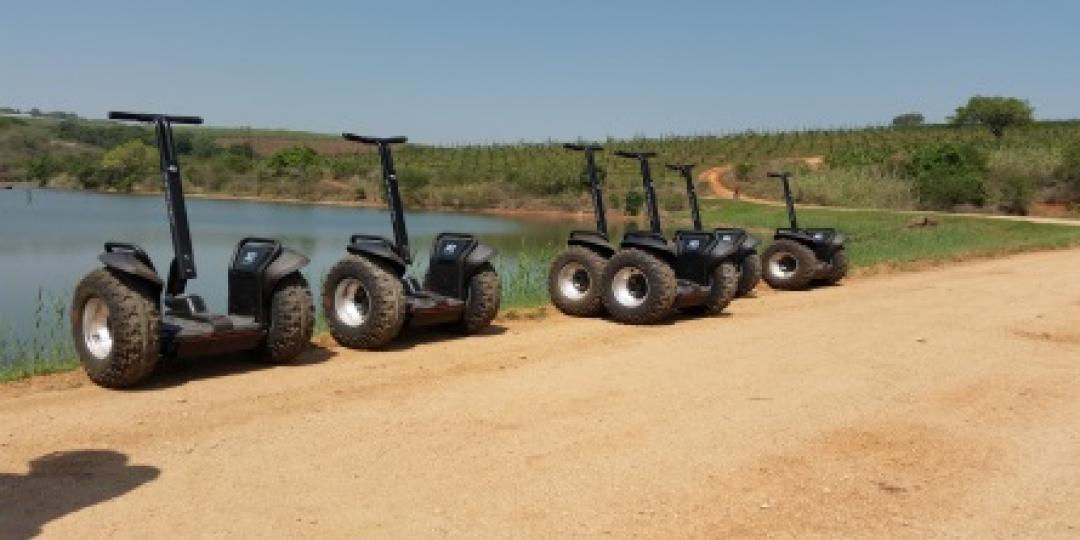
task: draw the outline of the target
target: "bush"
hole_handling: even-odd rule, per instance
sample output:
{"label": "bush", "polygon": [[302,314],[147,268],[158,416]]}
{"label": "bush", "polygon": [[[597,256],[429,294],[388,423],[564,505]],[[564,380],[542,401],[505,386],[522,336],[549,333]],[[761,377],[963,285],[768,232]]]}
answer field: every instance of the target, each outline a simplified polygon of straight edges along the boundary
{"label": "bush", "polygon": [[640,191],[628,191],[625,196],[624,203],[624,213],[631,216],[635,216],[639,215],[644,205],[645,197]]}
{"label": "bush", "polygon": [[1034,198],[1036,190],[1032,182],[1024,176],[1010,175],[1002,178],[998,186],[998,204],[1001,210],[1013,215],[1027,215],[1029,206]]}
{"label": "bush", "polygon": [[940,143],[919,147],[913,153],[906,172],[912,177],[919,200],[924,207],[938,209],[950,209],[958,205],[972,205],[981,206],[986,202],[987,192],[984,177],[987,170],[987,159],[980,151],[971,145],[952,143]]}
{"label": "bush", "polygon": [[838,168],[862,166],[879,165],[887,163],[894,153],[888,148],[851,148],[832,152],[826,156],[824,161],[829,168]]}
{"label": "bush", "polygon": [[745,181],[750,179],[754,169],[753,163],[748,162],[740,162],[735,165],[734,173],[736,180]]}
{"label": "bush", "polygon": [[276,152],[267,158],[267,163],[269,167],[279,174],[291,169],[296,169],[305,170],[317,164],[319,160],[319,155],[315,150],[307,146],[296,146]]}
{"label": "bush", "polygon": [[1063,152],[1061,164],[1056,175],[1073,189],[1080,190],[1080,139],[1076,139],[1066,146]]}
{"label": "bush", "polygon": [[115,189],[126,192],[130,192],[136,183],[152,175],[158,161],[157,150],[137,140],[132,140],[109,151],[101,158],[101,170],[104,174],[105,187]]}

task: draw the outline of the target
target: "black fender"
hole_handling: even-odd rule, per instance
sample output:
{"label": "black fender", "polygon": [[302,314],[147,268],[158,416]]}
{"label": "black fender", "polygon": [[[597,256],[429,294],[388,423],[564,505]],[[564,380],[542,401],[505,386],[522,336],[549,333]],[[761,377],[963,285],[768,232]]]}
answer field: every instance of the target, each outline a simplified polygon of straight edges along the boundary
{"label": "black fender", "polygon": [[150,284],[156,291],[160,292],[164,283],[151,262],[144,252],[136,246],[132,246],[112,243],[107,243],[105,247],[106,251],[100,254],[98,258],[104,266],[132,276]]}
{"label": "black fender", "polygon": [[620,248],[626,249],[630,248],[639,249],[650,253],[672,264],[676,257],[674,249],[668,241],[659,235],[651,233],[627,233],[624,238],[620,243]]}
{"label": "black fender", "polygon": [[474,247],[465,257],[463,263],[464,276],[467,280],[480,271],[481,267],[489,263],[498,253],[496,249],[485,244],[477,243]]}
{"label": "black fender", "polygon": [[283,247],[278,255],[267,267],[263,277],[264,291],[268,294],[272,293],[278,282],[286,276],[298,271],[309,264],[310,260],[308,257],[288,247]]}
{"label": "black fender", "polygon": [[731,242],[716,241],[709,252],[709,269],[710,271],[726,259],[733,258],[740,246]]}
{"label": "black fender", "polygon": [[813,229],[777,229],[774,239],[786,239],[798,242],[812,249],[820,260],[826,261],[830,259],[835,252],[843,247],[843,243],[846,239],[845,235],[830,228],[815,228]]}
{"label": "black fender", "polygon": [[393,268],[397,276],[401,277],[405,273],[407,266],[406,262],[393,250],[390,244],[386,239],[361,235],[354,235],[345,249],[350,253],[375,259],[382,262],[386,263]]}
{"label": "black fender", "polygon": [[571,246],[579,246],[589,249],[606,258],[610,258],[614,253],[615,249],[604,235],[594,231],[572,231],[567,244]]}

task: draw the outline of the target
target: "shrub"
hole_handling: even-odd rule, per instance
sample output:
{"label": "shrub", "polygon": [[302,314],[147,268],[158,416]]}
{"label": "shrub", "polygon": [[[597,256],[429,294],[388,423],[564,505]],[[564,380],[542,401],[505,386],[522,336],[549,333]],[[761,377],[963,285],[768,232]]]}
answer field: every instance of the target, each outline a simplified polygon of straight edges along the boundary
{"label": "shrub", "polygon": [[134,184],[152,175],[157,162],[157,151],[153,148],[138,140],[132,140],[109,151],[101,158],[101,168],[105,175],[106,187],[116,189],[121,191],[130,192]]}
{"label": "shrub", "polygon": [[1027,215],[1029,207],[1035,195],[1035,187],[1029,179],[1023,176],[1015,175],[1009,175],[1001,178],[998,188],[998,195],[999,205],[1002,210],[1010,214],[1019,215]]}
{"label": "shrub", "polygon": [[1076,139],[1067,145],[1063,151],[1061,163],[1058,170],[1058,177],[1074,189],[1080,190],[1080,139]]}
{"label": "shrub", "polygon": [[306,169],[315,165],[318,163],[319,155],[315,150],[307,146],[296,146],[281,150],[271,155],[267,160],[267,164],[277,173],[281,173],[289,169]]}
{"label": "shrub", "polygon": [[987,192],[984,177],[987,170],[987,159],[978,149],[970,145],[953,143],[940,143],[919,147],[913,153],[907,169],[908,174],[912,177],[919,200],[924,207],[942,209],[949,209],[955,206],[967,204],[981,206],[986,202]]}
{"label": "shrub", "polygon": [[825,158],[825,162],[828,167],[833,168],[838,168],[877,165],[883,164],[889,161],[893,154],[891,150],[887,148],[850,148],[831,152]]}
{"label": "shrub", "polygon": [[625,196],[624,203],[624,211],[627,215],[636,216],[641,212],[645,201],[645,197],[640,191],[628,191]]}
{"label": "shrub", "polygon": [[745,181],[750,179],[753,172],[754,166],[752,163],[743,161],[736,164],[734,172],[736,179],[741,181]]}

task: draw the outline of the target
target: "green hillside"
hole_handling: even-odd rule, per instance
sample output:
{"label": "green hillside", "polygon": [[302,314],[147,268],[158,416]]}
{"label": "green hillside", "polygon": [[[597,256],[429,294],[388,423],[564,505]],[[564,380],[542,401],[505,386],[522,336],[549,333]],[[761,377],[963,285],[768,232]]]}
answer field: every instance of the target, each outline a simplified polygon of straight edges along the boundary
{"label": "green hillside", "polygon": [[[1000,140],[980,126],[926,126],[780,132],[744,132],[725,135],[601,141],[610,149],[643,149],[659,152],[658,161],[699,163],[699,171],[725,165],[724,182],[751,196],[777,197],[779,187],[763,178],[765,170],[779,168],[797,170],[796,191],[801,202],[860,207],[965,209],[1020,213],[1027,211],[1074,213],[1080,196],[1080,121],[1043,121],[1007,130]],[[378,157],[368,149],[327,134],[243,128],[185,127],[176,134],[189,191],[198,193],[292,199],[379,202]],[[586,205],[580,155],[564,151],[555,143],[444,146],[406,145],[396,155],[407,203],[418,206],[466,208],[490,207],[580,208]],[[0,181],[22,181],[62,188],[125,191],[156,191],[156,157],[149,128],[63,116],[0,116]],[[636,210],[637,164],[605,152],[599,156],[613,208]],[[671,211],[685,206],[677,180],[656,166],[663,205]]]}

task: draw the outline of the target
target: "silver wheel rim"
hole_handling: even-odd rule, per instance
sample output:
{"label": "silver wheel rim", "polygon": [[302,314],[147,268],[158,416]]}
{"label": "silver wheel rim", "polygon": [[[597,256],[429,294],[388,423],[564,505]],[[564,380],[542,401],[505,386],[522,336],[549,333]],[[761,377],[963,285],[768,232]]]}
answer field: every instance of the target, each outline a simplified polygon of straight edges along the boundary
{"label": "silver wheel rim", "polygon": [[82,331],[85,348],[93,357],[99,360],[105,359],[110,353],[113,345],[113,341],[108,327],[109,311],[108,305],[100,298],[94,297],[89,299],[83,307],[82,322]]}
{"label": "silver wheel rim", "polygon": [[334,299],[334,309],[337,320],[344,324],[353,327],[361,326],[367,319],[370,311],[371,303],[370,296],[359,279],[347,278],[340,281],[335,288]]}
{"label": "silver wheel rim", "polygon": [[588,293],[591,287],[591,281],[587,270],[584,265],[574,262],[570,262],[562,267],[559,272],[557,278],[558,288],[562,297],[575,301],[583,299]]}
{"label": "silver wheel rim", "polygon": [[769,260],[770,273],[775,276],[784,279],[791,279],[797,274],[799,266],[798,260],[794,255],[784,252],[780,252],[772,255]]}
{"label": "silver wheel rim", "polygon": [[615,274],[612,281],[612,290],[615,300],[622,306],[634,308],[641,306],[648,295],[649,285],[646,275],[639,269],[635,267],[625,267],[618,270]]}

